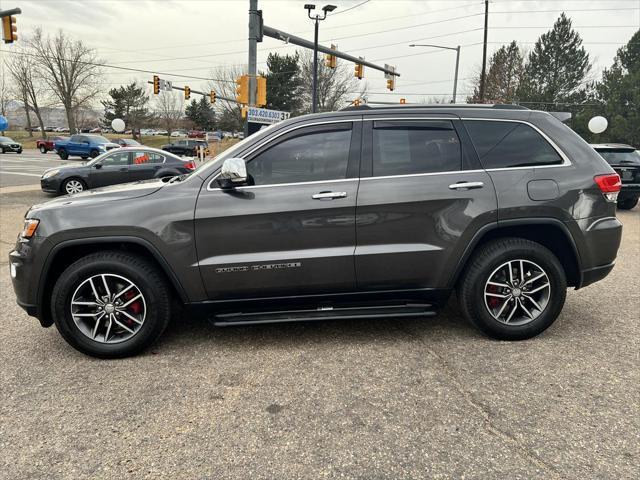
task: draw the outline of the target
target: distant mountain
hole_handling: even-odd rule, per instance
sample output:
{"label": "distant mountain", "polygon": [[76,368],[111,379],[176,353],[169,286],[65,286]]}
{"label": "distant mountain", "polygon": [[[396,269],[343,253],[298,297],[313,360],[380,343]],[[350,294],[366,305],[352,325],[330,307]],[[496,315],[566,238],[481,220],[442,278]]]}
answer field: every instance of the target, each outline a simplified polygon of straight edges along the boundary
{"label": "distant mountain", "polygon": [[[9,123],[10,129],[22,129],[26,127],[27,123],[26,117],[22,102],[13,100],[8,103],[6,116]],[[64,127],[68,127],[65,111],[61,108],[43,107],[41,110],[44,126]],[[79,126],[99,126],[99,122],[102,115],[101,111],[89,109],[83,109],[78,115],[78,120]],[[37,118],[33,112],[30,112],[32,126],[38,126]]]}

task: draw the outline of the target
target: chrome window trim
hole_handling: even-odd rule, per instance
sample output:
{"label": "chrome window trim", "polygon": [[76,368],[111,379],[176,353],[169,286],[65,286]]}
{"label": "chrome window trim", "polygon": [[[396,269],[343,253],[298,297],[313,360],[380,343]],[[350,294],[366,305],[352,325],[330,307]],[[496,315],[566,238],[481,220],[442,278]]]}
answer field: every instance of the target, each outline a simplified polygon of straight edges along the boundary
{"label": "chrome window trim", "polygon": [[519,123],[527,125],[532,128],[543,137],[552,148],[556,151],[563,161],[562,163],[550,165],[534,165],[518,167],[506,167],[492,168],[484,169],[488,172],[510,170],[516,170],[538,168],[555,168],[571,166],[573,164],[568,157],[557,144],[535,125],[527,121],[512,119],[506,119],[471,117],[473,118],[465,117],[461,121],[485,121],[504,122]]}
{"label": "chrome window trim", "polygon": [[459,170],[439,172],[433,172],[413,174],[392,175],[388,176],[383,176],[361,177],[359,181],[377,180],[381,179],[400,178],[420,177],[425,176],[434,176],[452,174],[478,173],[484,173],[486,170],[478,169],[473,170]]}
{"label": "chrome window trim", "polygon": [[[270,142],[292,131],[306,127],[326,124],[362,122],[362,118],[358,117],[359,118],[346,120],[344,119],[300,124],[285,130],[277,134],[256,146],[244,154],[243,158],[250,155]],[[348,179],[343,179],[320,181],[302,182],[298,182],[286,184],[274,184],[254,186],[248,186],[252,188],[261,187],[266,187],[288,185],[292,185],[320,183],[343,181],[356,179],[356,177]],[[224,190],[217,187],[212,187],[211,184],[218,178],[219,174],[218,172],[209,182],[207,186],[207,191]],[[247,187],[236,187],[236,189],[245,188]]]}
{"label": "chrome window trim", "polygon": [[[249,190],[263,188],[280,187],[291,186],[308,185],[317,184],[338,183],[354,181],[359,181],[359,178],[355,177],[345,179],[328,180],[320,181],[298,182],[289,183],[273,184],[264,185],[242,186],[236,187],[232,190]],[[213,191],[230,190],[217,187],[208,188],[206,189],[209,191]]]}

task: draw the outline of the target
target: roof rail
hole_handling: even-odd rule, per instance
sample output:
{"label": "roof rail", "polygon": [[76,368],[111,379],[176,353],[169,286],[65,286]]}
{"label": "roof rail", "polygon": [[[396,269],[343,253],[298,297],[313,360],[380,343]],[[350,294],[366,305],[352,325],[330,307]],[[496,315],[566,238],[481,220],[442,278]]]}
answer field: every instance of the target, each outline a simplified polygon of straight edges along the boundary
{"label": "roof rail", "polygon": [[357,106],[349,106],[340,110],[343,111],[349,111],[366,110],[381,109],[404,108],[431,109],[475,109],[486,108],[512,110],[529,110],[529,108],[520,105],[510,104],[409,104],[377,105],[364,104]]}

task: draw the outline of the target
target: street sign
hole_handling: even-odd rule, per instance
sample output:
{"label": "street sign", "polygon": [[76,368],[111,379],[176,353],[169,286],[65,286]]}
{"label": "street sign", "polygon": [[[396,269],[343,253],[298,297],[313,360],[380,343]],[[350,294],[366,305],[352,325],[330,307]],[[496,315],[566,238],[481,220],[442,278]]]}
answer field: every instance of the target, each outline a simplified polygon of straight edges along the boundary
{"label": "street sign", "polygon": [[287,119],[290,118],[290,112],[279,111],[261,108],[252,107],[248,107],[247,118],[248,122],[267,124],[274,124]]}
{"label": "street sign", "polygon": [[172,91],[172,82],[167,80],[161,79],[159,79],[159,84],[160,90],[168,91]]}

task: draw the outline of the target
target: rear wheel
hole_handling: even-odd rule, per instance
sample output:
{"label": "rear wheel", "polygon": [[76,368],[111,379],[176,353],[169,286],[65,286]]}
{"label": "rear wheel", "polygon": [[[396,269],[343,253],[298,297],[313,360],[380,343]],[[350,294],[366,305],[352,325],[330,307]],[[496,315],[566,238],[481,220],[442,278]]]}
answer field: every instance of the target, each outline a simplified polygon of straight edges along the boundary
{"label": "rear wheel", "polygon": [[617,205],[619,209],[624,210],[629,210],[634,208],[638,203],[640,197],[638,196],[626,196],[618,199]]}
{"label": "rear wheel", "polygon": [[47,153],[47,149],[44,145],[40,145],[39,149],[42,154],[46,154]]}
{"label": "rear wheel", "polygon": [[135,355],[153,343],[162,334],[171,317],[170,293],[161,272],[152,264],[133,254],[115,251],[108,251],[89,255],[77,261],[64,271],[56,283],[52,292],[52,313],[56,327],[67,342],[76,349],[86,354],[102,358],[117,358]]}
{"label": "rear wheel", "polygon": [[533,337],[541,333],[553,323],[563,307],[566,295],[566,277],[563,269],[555,255],[542,245],[528,240],[517,238],[505,238],[490,242],[483,246],[474,254],[458,288],[458,297],[462,311],[469,321],[490,337],[506,340],[521,340]]}
{"label": "rear wheel", "polygon": [[68,152],[64,149],[59,149],[58,152],[59,157],[63,160],[69,159],[68,158]]}
{"label": "rear wheel", "polygon": [[100,154],[99,151],[95,150],[91,150],[90,153],[91,158],[95,158],[96,157]]}
{"label": "rear wheel", "polygon": [[61,189],[63,193],[70,194],[74,194],[79,193],[87,189],[85,182],[78,178],[69,178],[63,182]]}

